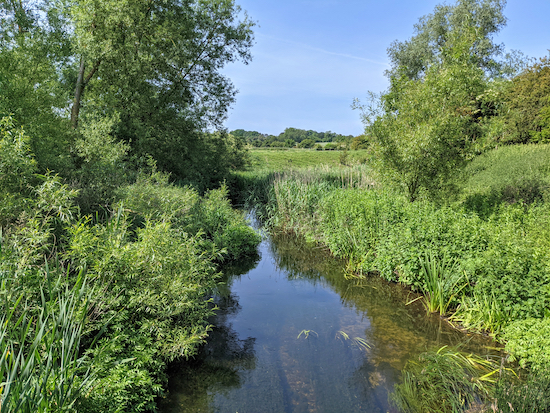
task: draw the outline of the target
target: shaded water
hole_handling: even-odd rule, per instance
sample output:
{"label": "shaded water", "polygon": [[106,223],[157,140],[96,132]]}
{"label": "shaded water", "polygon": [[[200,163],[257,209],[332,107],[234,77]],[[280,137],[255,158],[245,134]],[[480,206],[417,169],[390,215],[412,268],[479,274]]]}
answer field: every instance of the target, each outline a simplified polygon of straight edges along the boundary
{"label": "shaded water", "polygon": [[208,343],[194,361],[172,366],[170,373],[169,397],[160,404],[160,411],[164,413],[227,412],[251,413],[270,412],[276,413],[327,412],[394,412],[388,402],[388,394],[399,379],[401,370],[409,359],[434,346],[463,344],[466,350],[484,354],[484,344],[479,337],[470,338],[450,328],[437,317],[428,318],[421,305],[405,305],[412,298],[408,290],[375,277],[364,280],[345,280],[342,262],[330,257],[324,250],[308,246],[301,240],[285,235],[265,240],[260,246],[261,259],[238,271],[239,275],[230,276],[216,299],[220,310],[212,322],[215,326]]}

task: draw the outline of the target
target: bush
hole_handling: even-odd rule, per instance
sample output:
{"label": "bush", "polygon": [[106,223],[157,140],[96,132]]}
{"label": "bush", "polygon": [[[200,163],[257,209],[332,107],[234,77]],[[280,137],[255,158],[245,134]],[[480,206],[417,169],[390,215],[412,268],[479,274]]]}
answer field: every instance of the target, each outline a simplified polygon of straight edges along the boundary
{"label": "bush", "polygon": [[220,189],[208,191],[203,197],[199,197],[198,192],[190,187],[180,187],[169,184],[165,175],[157,173],[150,177],[142,177],[136,184],[125,187],[117,191],[121,206],[128,209],[135,225],[141,226],[147,218],[157,221],[170,221],[174,227],[193,235],[198,235],[206,242],[205,249],[216,250],[222,260],[235,260],[239,258],[256,254],[256,248],[260,240],[259,235],[247,225],[243,213],[233,209],[227,197],[229,192],[224,184]]}
{"label": "bush", "polygon": [[4,117],[0,119],[0,195],[2,199],[0,206],[0,226],[5,226],[8,222],[12,222],[21,213],[25,206],[25,199],[31,195],[32,187],[35,183],[34,173],[36,172],[36,162],[33,155],[30,150],[30,139],[27,137],[22,129],[16,129],[13,121],[11,117]]}
{"label": "bush", "polygon": [[513,360],[517,360],[522,367],[529,367],[536,372],[547,374],[550,368],[550,317],[540,319],[535,319],[529,318],[515,321],[510,324],[506,330],[504,337],[507,341],[506,346],[506,351],[510,353]]}
{"label": "bush", "polygon": [[88,334],[104,329],[103,338],[89,350],[98,360],[96,390],[83,400],[81,411],[141,411],[154,409],[156,397],[162,394],[162,389],[166,382],[165,370],[166,362],[181,357],[189,357],[195,354],[199,345],[205,341],[209,328],[207,319],[214,312],[207,298],[216,284],[217,276],[212,262],[213,254],[203,250],[199,236],[189,236],[167,222],[156,222],[146,219],[142,228],[132,231],[124,212],[121,208],[117,215],[107,224],[90,225],[89,220],[82,220],[71,228],[69,247],[65,255],[72,268],[88,268],[88,278],[97,289],[91,303],[92,317],[87,327]]}

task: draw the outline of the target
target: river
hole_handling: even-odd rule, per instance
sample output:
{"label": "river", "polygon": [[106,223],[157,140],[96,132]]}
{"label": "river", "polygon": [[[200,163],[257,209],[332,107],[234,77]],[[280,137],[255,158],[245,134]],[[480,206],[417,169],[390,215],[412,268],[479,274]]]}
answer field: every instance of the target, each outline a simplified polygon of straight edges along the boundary
{"label": "river", "polygon": [[470,337],[453,329],[437,316],[428,316],[419,302],[407,305],[413,296],[407,289],[374,276],[363,280],[346,279],[343,272],[344,263],[330,256],[324,249],[310,245],[292,236],[280,235],[266,238],[259,247],[259,258],[235,269],[214,297],[219,309],[212,321],[214,328],[207,344],[196,359],[170,366],[169,396],[159,404],[161,413],[189,413],[204,412],[237,413],[365,412],[378,413],[394,412],[388,401],[388,395],[399,378],[405,363],[427,349],[437,346],[461,344],[465,350],[484,355],[487,341],[478,336]]}

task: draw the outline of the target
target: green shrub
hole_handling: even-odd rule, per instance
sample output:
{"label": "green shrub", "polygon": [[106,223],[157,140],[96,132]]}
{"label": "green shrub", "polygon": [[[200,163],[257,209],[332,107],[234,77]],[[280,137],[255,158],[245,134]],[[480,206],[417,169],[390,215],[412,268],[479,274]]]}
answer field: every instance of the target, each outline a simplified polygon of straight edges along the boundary
{"label": "green shrub", "polygon": [[13,222],[25,207],[26,199],[31,195],[32,187],[35,183],[34,173],[37,171],[36,162],[33,155],[30,150],[30,138],[26,136],[23,130],[15,128],[14,123],[11,117],[2,117],[0,120],[0,196],[3,200],[0,204],[0,226],[5,226],[8,222]]}
{"label": "green shrub", "polygon": [[507,328],[504,337],[506,340],[506,351],[510,353],[513,360],[517,360],[522,367],[529,367],[534,370],[547,374],[550,368],[550,317],[539,319],[522,319],[512,322]]}
{"label": "green shrub", "polygon": [[206,337],[209,329],[207,319],[212,313],[209,296],[216,284],[217,277],[212,261],[212,253],[203,250],[199,236],[191,236],[172,226],[170,222],[145,220],[143,227],[132,231],[122,208],[109,223],[90,225],[89,220],[82,220],[71,228],[69,247],[65,258],[72,263],[71,268],[87,268],[90,281],[97,289],[91,301],[92,319],[87,327],[89,333],[104,329],[103,338],[89,350],[98,360],[96,389],[83,402],[81,411],[141,411],[154,409],[156,397],[160,396],[166,383],[165,368],[167,362],[176,358],[193,356]]}
{"label": "green shrub", "polygon": [[166,178],[159,175],[155,177],[140,179],[136,184],[125,187],[117,191],[120,201],[124,208],[128,209],[134,223],[139,226],[147,219],[170,222],[174,227],[193,235],[199,234],[205,242],[205,248],[216,250],[221,253],[220,259],[235,260],[242,257],[254,255],[260,239],[259,235],[247,225],[243,213],[234,209],[228,199],[228,191],[225,184],[219,189],[206,192],[204,196],[200,197],[195,189],[188,187],[179,187],[168,183]]}
{"label": "green shrub", "polygon": [[96,211],[101,207],[107,207],[113,202],[116,189],[130,180],[129,164],[125,160],[131,147],[121,142],[117,142],[113,135],[113,130],[118,120],[118,116],[94,119],[85,119],[79,129],[80,133],[75,142],[74,147],[75,152],[78,157],[78,167],[73,173],[73,178],[80,190],[77,202],[85,215]]}

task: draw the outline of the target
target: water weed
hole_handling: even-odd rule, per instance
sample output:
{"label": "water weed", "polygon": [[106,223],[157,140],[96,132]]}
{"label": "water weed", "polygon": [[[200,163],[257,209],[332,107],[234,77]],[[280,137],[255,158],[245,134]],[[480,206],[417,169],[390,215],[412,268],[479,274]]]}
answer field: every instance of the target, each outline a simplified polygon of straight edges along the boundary
{"label": "water weed", "polygon": [[436,350],[423,353],[415,360],[409,361],[402,373],[402,383],[395,386],[394,391],[390,397],[391,403],[403,412],[412,413],[454,413],[463,412],[478,403],[485,403],[491,400],[500,370],[500,365],[497,360],[488,359],[462,352],[458,349],[445,346]]}

